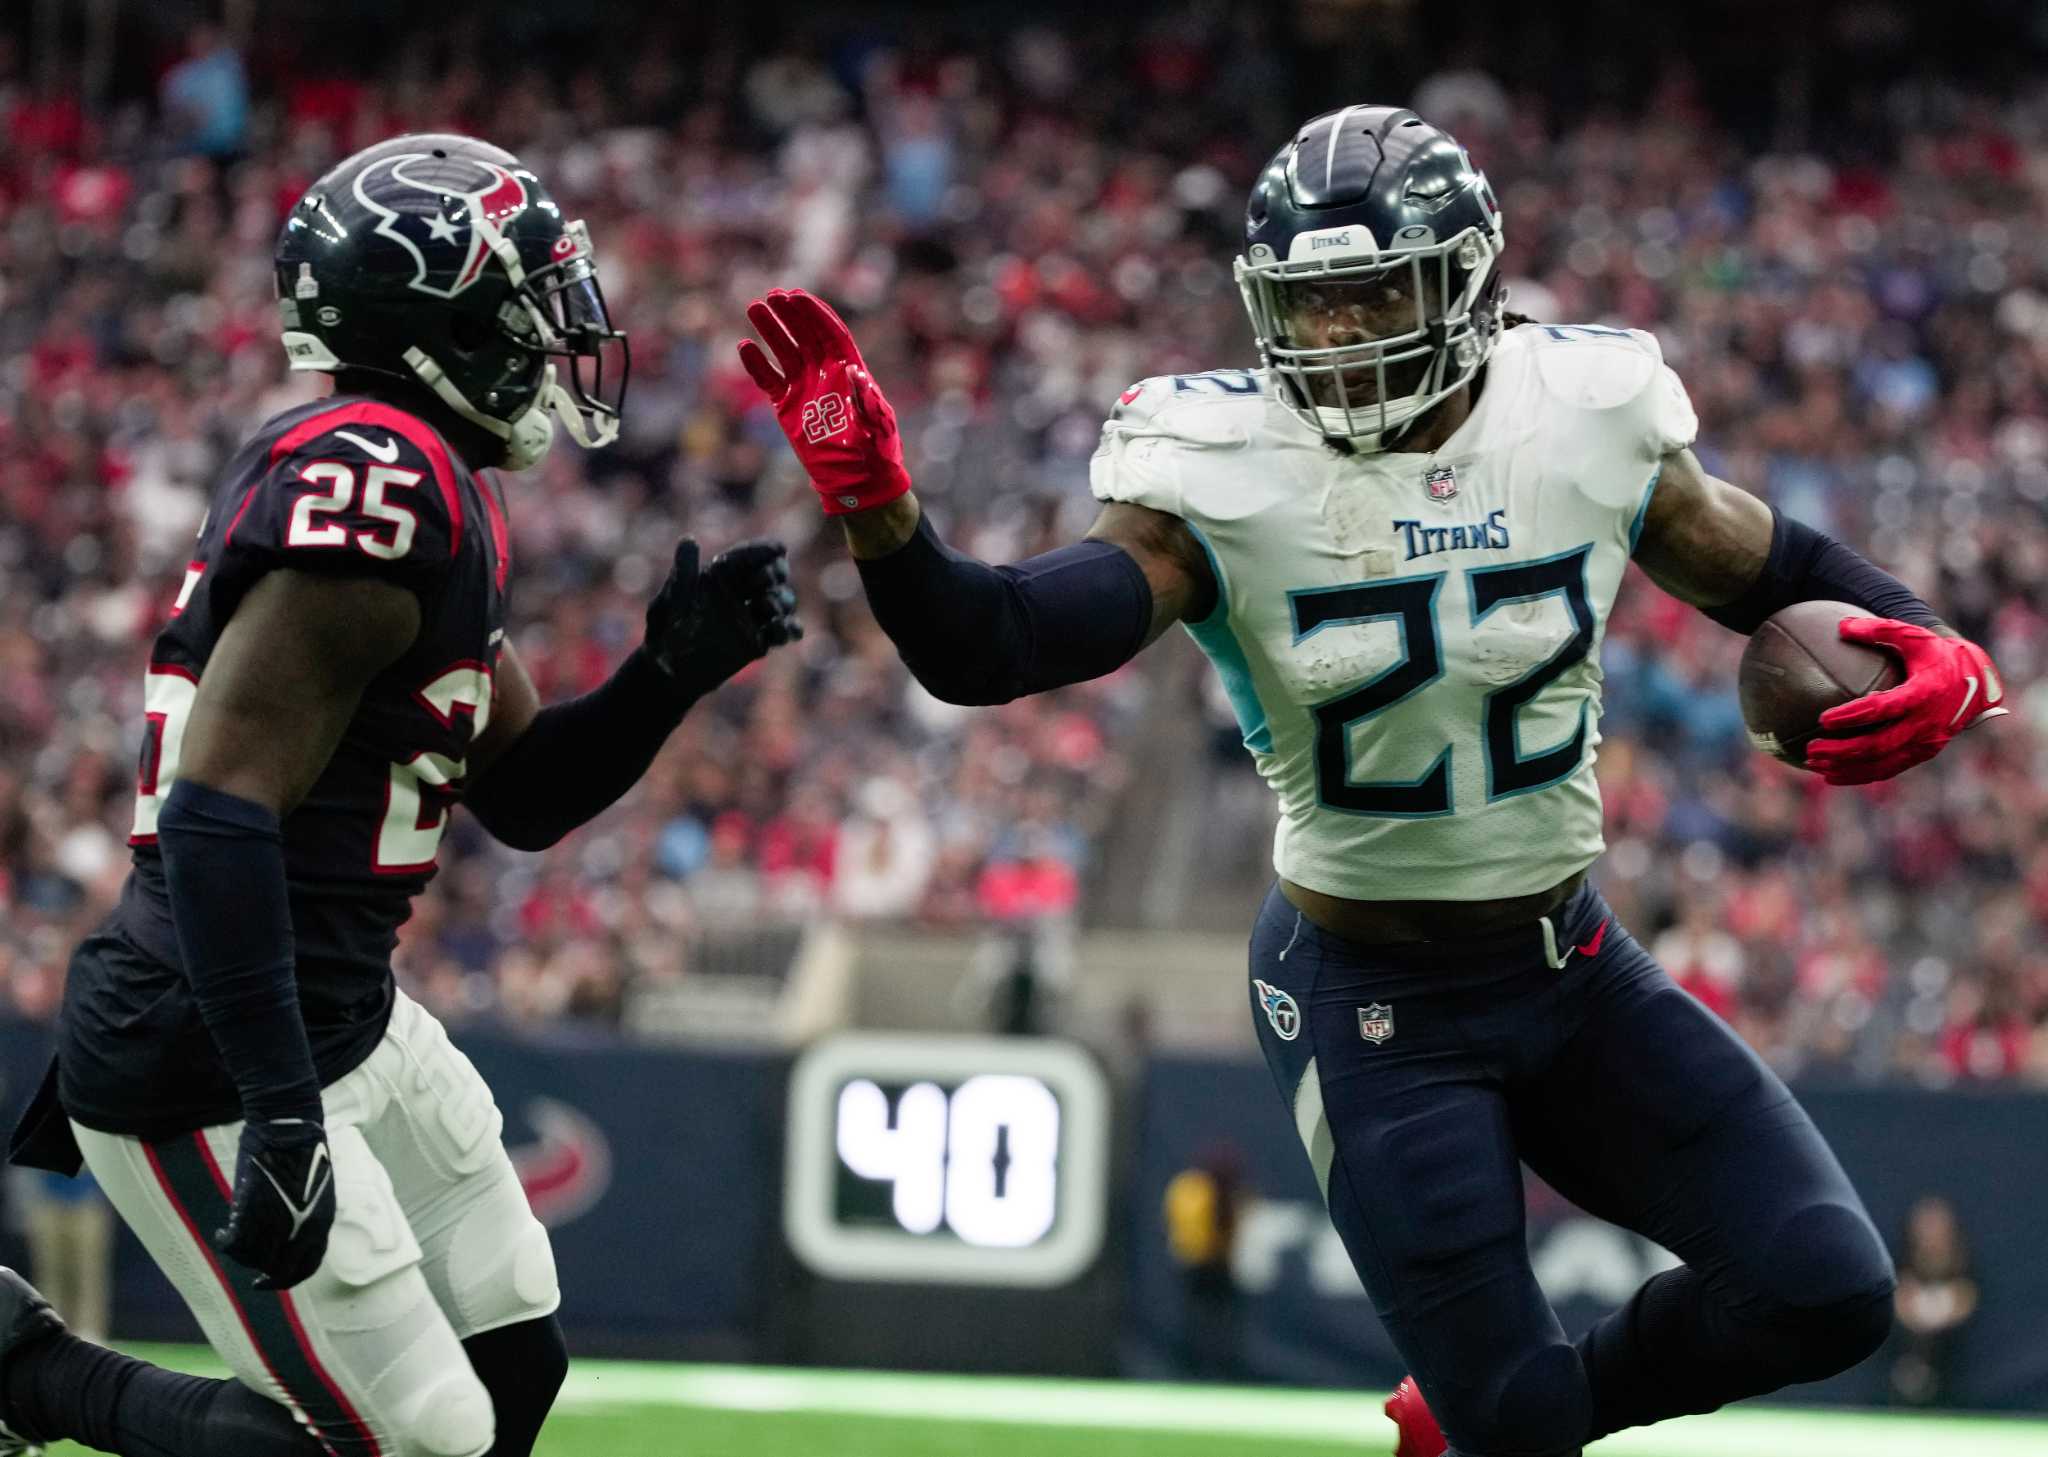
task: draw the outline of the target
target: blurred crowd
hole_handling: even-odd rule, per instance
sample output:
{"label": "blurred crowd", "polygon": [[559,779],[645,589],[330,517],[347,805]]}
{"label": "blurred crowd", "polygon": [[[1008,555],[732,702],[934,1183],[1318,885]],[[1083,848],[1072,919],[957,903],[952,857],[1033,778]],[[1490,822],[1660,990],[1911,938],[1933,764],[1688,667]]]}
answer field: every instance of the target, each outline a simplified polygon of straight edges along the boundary
{"label": "blurred crowd", "polygon": [[[632,332],[635,369],[622,441],[600,456],[560,447],[541,470],[509,479],[515,640],[546,700],[593,687],[629,648],[674,539],[778,535],[792,544],[810,634],[692,712],[642,787],[588,830],[538,858],[502,851],[459,815],[400,951],[407,985],[449,1014],[616,1020],[636,987],[690,975],[701,948],[821,913],[960,926],[1072,918],[1106,817],[1144,782],[1145,670],[988,711],[948,709],[911,684],[862,604],[857,576],[732,354],[748,298],[776,284],[820,289],[848,314],[901,415],[918,490],[953,543],[999,561],[1072,540],[1093,514],[1084,468],[1107,406],[1140,376],[1250,362],[1230,267],[1246,183],[1294,121],[1271,17],[1252,6],[1150,12],[1107,44],[1103,27],[1009,29],[959,45],[886,34],[706,53],[650,35],[614,66],[554,65],[456,27],[379,66],[339,69],[200,26],[154,62],[154,91],[86,107],[73,77],[29,69],[0,41],[0,1010],[47,1014],[73,939],[105,910],[126,869],[144,644],[173,595],[214,474],[243,434],[318,387],[283,370],[268,252],[283,211],[332,160],[399,130],[470,130],[518,152],[591,227],[613,312]],[[2048,642],[2048,92],[1991,101],[1933,84],[1892,87],[1855,158],[1739,146],[1678,68],[1633,110],[1558,117],[1545,96],[1462,65],[1427,78],[1412,101],[1461,137],[1496,184],[1507,220],[1513,307],[1539,318],[1653,328],[1694,394],[1706,466],[1887,563],[2000,661],[2017,710],[1890,787],[1836,792],[1748,751],[1731,691],[1741,641],[1637,582],[1625,588],[1607,636],[1607,895],[1677,976],[1787,1070],[1940,1080],[2048,1076],[2048,794],[2042,665]]]}

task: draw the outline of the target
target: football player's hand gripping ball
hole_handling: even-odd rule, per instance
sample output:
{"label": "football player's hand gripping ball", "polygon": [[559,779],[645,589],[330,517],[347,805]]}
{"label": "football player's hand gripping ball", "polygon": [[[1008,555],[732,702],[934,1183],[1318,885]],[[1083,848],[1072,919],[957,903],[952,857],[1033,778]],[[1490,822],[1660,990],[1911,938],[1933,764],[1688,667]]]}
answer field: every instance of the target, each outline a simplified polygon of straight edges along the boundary
{"label": "football player's hand gripping ball", "polygon": [[911,489],[894,411],[871,376],[848,327],[827,304],[801,290],[776,290],[749,305],[746,315],[768,348],[748,339],[738,345],[740,360],[773,405],[782,428],[830,516],[872,508],[900,497]]}
{"label": "football player's hand gripping ball", "polygon": [[762,540],[746,542],[722,552],[700,571],[698,543],[686,537],[678,544],[670,573],[647,610],[645,645],[657,668],[689,692],[705,693],[772,649],[801,639],[804,631],[796,616],[796,598],[790,583],[786,549],[782,543]]}
{"label": "football player's hand gripping ball", "polygon": [[332,1161],[323,1125],[316,1117],[247,1120],[240,1138],[230,1216],[213,1239],[222,1253],[259,1273],[254,1286],[261,1290],[284,1290],[301,1283],[317,1270],[324,1256],[337,1209]]}
{"label": "football player's hand gripping ball", "polygon": [[1841,638],[1891,652],[1902,660],[1906,679],[1897,686],[1829,709],[1818,720],[1825,735],[1809,742],[1805,762],[1833,785],[1863,784],[1888,779],[1935,756],[1957,733],[1989,718],[2004,715],[2002,684],[1986,652],[1976,644],[1895,619],[1846,617],[1839,626]]}

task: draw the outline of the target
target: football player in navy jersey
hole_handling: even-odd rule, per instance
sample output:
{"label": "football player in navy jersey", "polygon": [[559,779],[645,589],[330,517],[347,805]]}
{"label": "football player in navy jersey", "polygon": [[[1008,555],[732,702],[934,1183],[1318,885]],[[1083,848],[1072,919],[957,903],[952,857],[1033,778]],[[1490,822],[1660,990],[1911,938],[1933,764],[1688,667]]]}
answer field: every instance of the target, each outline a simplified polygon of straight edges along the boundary
{"label": "football player in navy jersey", "polygon": [[629,355],[607,312],[587,236],[514,156],[468,137],[414,134],[360,152],[317,181],[288,217],[275,251],[284,343],[292,368],[333,374],[337,393],[272,419],[243,447],[222,479],[147,667],[131,873],[115,913],[79,947],[69,968],[56,1063],[13,1142],[16,1161],[74,1172],[81,1159],[183,1297],[236,1379],[216,1382],[165,1372],[74,1338],[20,1277],[0,1270],[0,1455],[62,1438],[149,1457],[516,1457],[529,1452],[567,1368],[551,1249],[507,1158],[492,1094],[432,1016],[395,988],[389,959],[412,899],[431,877],[451,806],[460,801],[504,844],[539,850],[604,810],[638,779],[692,702],[800,631],[781,544],[752,541],[704,563],[686,538],[648,611],[645,641],[590,695],[544,709],[504,632],[509,533],[492,468],[525,469],[544,457],[557,427],[588,448],[615,438]]}

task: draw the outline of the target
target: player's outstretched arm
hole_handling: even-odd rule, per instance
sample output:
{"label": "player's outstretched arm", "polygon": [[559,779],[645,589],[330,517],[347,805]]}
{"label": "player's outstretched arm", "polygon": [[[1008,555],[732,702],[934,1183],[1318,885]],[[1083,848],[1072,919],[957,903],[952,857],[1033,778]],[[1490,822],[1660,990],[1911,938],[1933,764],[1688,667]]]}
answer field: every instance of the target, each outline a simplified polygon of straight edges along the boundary
{"label": "player's outstretched arm", "polygon": [[647,612],[646,638],[605,684],[574,700],[542,708],[527,672],[508,643],[500,659],[493,717],[469,756],[470,774],[463,801],[495,838],[517,849],[542,850],[605,810],[638,781],[692,703],[774,648],[802,638],[783,544],[756,540],[723,552],[700,570],[698,543],[687,537],[678,545],[671,571]]}
{"label": "player's outstretched arm", "polygon": [[1809,600],[1844,601],[1876,614],[1871,618],[1844,618],[1842,637],[1889,650],[1902,660],[1907,679],[1898,686],[1830,709],[1820,721],[1829,734],[1808,746],[1807,763],[1833,783],[1865,783],[1888,778],[1935,755],[1959,730],[2004,713],[2000,680],[1985,650],[1961,638],[1906,586],[1847,546],[1706,473],[1690,448],[1665,455],[1633,555],[1657,584],[1732,630],[1749,633],[1782,608]]}
{"label": "player's outstretched arm", "polygon": [[943,544],[912,493],[893,410],[869,373],[848,328],[828,306],[804,292],[778,290],[749,306],[748,317],[768,347],[749,339],[739,346],[741,361],[769,401],[828,512],[841,520],[876,617],[919,682],[944,701],[985,705],[1104,675],[1130,659],[1175,621],[1206,614],[1216,589],[1206,558],[1184,523],[1162,512],[1123,503],[1108,506],[1082,542],[1012,564],[991,567]]}
{"label": "player's outstretched arm", "polygon": [[157,831],[180,954],[198,1009],[238,1089],[244,1116],[229,1225],[215,1236],[224,1253],[262,1273],[259,1285],[284,1289],[304,1279],[319,1266],[336,1209],[319,1082],[298,1004],[281,824],[322,773],[371,680],[404,653],[419,631],[420,610],[413,592],[388,581],[277,570],[260,578],[238,605],[201,674],[183,742],[178,774],[159,814]]}

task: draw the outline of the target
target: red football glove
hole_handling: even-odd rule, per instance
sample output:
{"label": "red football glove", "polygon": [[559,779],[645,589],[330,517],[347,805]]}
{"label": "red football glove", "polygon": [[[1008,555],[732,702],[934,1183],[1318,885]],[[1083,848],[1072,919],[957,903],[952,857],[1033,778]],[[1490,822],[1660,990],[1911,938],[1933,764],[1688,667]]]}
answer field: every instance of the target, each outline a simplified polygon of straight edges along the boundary
{"label": "red football glove", "polygon": [[1841,638],[1889,650],[1904,661],[1905,680],[1900,685],[1827,710],[1819,719],[1821,729],[1840,736],[1816,738],[1808,746],[1805,763],[1834,785],[1864,784],[1887,779],[1935,756],[1958,732],[1988,718],[2003,715],[2002,684],[1987,654],[1978,645],[1899,620],[1849,616],[1840,623]]}
{"label": "red football glove", "polygon": [[782,429],[822,499],[826,514],[835,515],[881,506],[911,490],[894,412],[870,375],[849,329],[829,306],[802,290],[775,290],[747,307],[747,317],[775,357],[773,361],[753,339],[739,342],[739,356],[748,373],[773,404]]}

